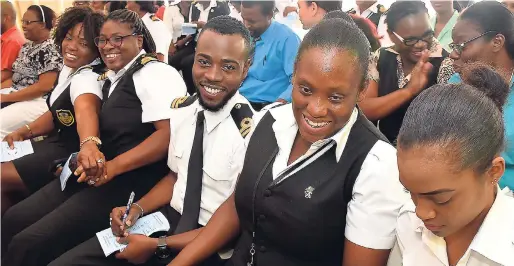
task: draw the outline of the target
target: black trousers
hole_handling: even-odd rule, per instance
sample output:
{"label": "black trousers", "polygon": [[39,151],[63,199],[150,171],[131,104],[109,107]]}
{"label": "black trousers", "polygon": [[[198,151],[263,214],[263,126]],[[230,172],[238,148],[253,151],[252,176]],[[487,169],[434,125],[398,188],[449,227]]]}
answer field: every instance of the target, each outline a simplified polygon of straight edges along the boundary
{"label": "black trousers", "polygon": [[[103,252],[100,244],[96,236],[67,252],[49,264],[48,266],[131,266],[132,264],[124,260],[116,259],[114,253],[106,258]],[[170,224],[170,230],[166,235],[171,235],[175,228],[181,215],[177,212],[168,204],[159,210],[168,220]],[[200,265],[204,266],[220,266],[225,263],[216,253]],[[154,255],[150,260],[142,265],[145,266],[149,266],[166,265],[171,262],[173,255],[167,260],[160,260]]]}
{"label": "black trousers", "polygon": [[191,42],[186,46],[177,51],[173,56],[169,56],[169,61],[168,59],[169,64],[173,67],[178,71],[182,71],[182,75],[187,87],[187,90],[190,95],[193,95],[196,91],[192,77],[192,69],[194,61],[194,57],[196,44],[195,42]]}
{"label": "black trousers", "polygon": [[8,210],[2,219],[2,265],[17,266],[37,266],[46,265],[60,255],[93,236],[98,232],[109,227],[109,215],[114,207],[125,205],[131,192],[134,191],[137,199],[147,193],[164,175],[158,176],[147,175],[143,176],[131,175],[129,174],[118,176],[103,186],[96,188],[77,183],[71,177],[68,181],[65,191],[61,191],[59,179],[54,180],[31,196]]}

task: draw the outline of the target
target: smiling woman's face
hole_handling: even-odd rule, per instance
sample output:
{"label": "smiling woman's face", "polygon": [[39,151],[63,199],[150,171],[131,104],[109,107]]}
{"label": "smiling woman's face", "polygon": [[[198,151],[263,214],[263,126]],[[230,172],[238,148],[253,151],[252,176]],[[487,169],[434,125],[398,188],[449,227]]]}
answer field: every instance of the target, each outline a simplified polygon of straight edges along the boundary
{"label": "smiling woman's face", "polygon": [[350,117],[358,99],[361,94],[361,82],[363,74],[358,65],[357,57],[349,51],[333,48],[329,49],[319,48],[309,48],[303,52],[297,64],[293,79],[293,90],[292,95],[294,116],[298,125],[300,136],[306,141],[312,143],[316,141],[328,138],[335,134],[346,124]]}

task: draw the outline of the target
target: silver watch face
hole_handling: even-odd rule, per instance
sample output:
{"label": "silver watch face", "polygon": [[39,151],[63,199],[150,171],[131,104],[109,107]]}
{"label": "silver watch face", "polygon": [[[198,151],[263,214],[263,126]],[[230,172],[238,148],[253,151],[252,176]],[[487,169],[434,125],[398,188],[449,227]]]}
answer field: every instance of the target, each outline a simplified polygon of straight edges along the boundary
{"label": "silver watch face", "polygon": [[158,243],[158,247],[165,247],[167,246],[166,241],[166,236],[161,236],[160,238],[159,236]]}

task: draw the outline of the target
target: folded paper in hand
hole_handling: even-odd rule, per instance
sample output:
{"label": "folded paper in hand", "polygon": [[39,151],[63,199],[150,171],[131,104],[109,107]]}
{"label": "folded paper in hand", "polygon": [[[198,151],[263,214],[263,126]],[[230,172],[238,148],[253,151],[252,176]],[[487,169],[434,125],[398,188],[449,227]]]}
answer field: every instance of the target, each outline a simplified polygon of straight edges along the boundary
{"label": "folded paper in hand", "polygon": [[[128,231],[129,234],[142,234],[148,236],[154,233],[162,231],[168,231],[170,227],[169,223],[165,216],[160,212],[156,212],[148,215],[144,217],[137,220],[136,224],[129,228]],[[111,228],[108,228],[96,234],[101,246],[104,253],[106,257],[117,251],[124,249],[128,245],[121,244],[116,241],[116,236],[113,235]]]}
{"label": "folded paper in hand", "polygon": [[30,140],[26,140],[24,141],[16,141],[12,144],[14,144],[14,149],[10,148],[7,142],[1,142],[1,162],[8,162],[22,157],[26,155],[28,155],[34,153],[34,152],[31,141]]}
{"label": "folded paper in hand", "polygon": [[77,154],[79,153],[73,153],[68,159],[62,169],[60,176],[61,188],[63,192],[64,190],[67,182],[69,178],[76,169],[77,167]]}
{"label": "folded paper in hand", "polygon": [[183,23],[182,26],[182,35],[189,35],[196,34],[197,32],[197,25],[193,23]]}

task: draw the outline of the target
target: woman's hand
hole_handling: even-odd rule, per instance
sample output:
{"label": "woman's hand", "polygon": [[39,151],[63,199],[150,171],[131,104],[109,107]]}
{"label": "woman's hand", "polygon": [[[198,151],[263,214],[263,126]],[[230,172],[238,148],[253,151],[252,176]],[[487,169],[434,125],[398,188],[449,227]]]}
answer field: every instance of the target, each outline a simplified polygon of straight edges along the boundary
{"label": "woman's hand", "polygon": [[81,165],[78,167],[74,174],[79,177],[77,182],[81,183],[83,182],[87,182],[87,184],[91,186],[98,187],[107,183],[115,177],[120,174],[120,173],[116,164],[113,160],[103,163],[103,172],[98,172],[101,174],[98,176],[89,176]]}
{"label": "woman's hand", "polygon": [[[88,179],[95,180],[105,175],[105,165],[106,161],[105,157],[98,147],[95,142],[89,141],[84,143],[77,157],[77,162],[80,169],[81,166],[81,171],[80,175],[76,172],[76,176],[83,176]],[[80,181],[84,181],[79,178]]]}
{"label": "woman's hand", "polygon": [[14,149],[14,142],[17,141],[22,141],[25,139],[23,135],[23,134],[18,131],[16,131],[7,135],[7,136],[2,140],[7,142],[9,147],[12,149]]}

